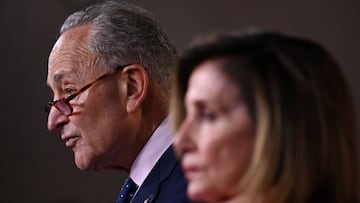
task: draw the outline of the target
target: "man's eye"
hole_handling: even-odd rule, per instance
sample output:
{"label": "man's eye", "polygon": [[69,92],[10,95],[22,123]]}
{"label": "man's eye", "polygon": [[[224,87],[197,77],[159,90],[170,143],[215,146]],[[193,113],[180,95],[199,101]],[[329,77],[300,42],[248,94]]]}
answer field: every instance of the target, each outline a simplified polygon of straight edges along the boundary
{"label": "man's eye", "polygon": [[75,92],[75,89],[71,88],[65,88],[64,91],[66,94],[71,94]]}

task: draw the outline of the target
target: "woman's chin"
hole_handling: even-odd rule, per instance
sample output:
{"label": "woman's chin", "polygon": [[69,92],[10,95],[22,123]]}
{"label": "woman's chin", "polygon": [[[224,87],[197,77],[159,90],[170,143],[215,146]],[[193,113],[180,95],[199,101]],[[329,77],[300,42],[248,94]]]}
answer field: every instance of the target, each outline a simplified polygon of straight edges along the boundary
{"label": "woman's chin", "polygon": [[225,192],[213,190],[209,189],[211,188],[201,187],[201,185],[194,185],[196,184],[191,185],[191,182],[188,186],[187,194],[190,199],[195,202],[219,202],[224,201],[229,199],[229,197]]}
{"label": "woman's chin", "polygon": [[198,185],[192,184],[190,183],[188,186],[187,194],[192,201],[199,202],[197,201],[202,202],[208,199],[209,197],[210,196],[206,195],[206,190],[205,190],[200,187],[199,189]]}

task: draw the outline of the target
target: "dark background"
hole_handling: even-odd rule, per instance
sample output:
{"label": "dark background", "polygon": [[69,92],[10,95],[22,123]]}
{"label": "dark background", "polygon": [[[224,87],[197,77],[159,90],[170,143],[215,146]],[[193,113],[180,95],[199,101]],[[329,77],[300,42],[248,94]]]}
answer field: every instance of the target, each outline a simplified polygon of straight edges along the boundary
{"label": "dark background", "polygon": [[[1,157],[0,170],[0,203],[99,203],[114,202],[126,174],[122,172],[109,172],[99,173],[79,171],[74,164],[73,153],[65,147],[58,133],[49,133],[46,128],[47,117],[42,108],[50,97],[50,92],[46,85],[47,65],[47,58],[52,46],[56,39],[59,27],[69,13],[94,1],[82,0],[0,0],[0,21],[1,29],[0,33],[1,57],[0,94],[1,131],[0,152]],[[195,34],[217,31],[239,30],[249,27],[269,28],[300,36],[311,38],[323,44],[335,57],[342,67],[351,86],[357,108],[357,115],[359,115],[360,103],[360,93],[358,89],[360,72],[359,68],[360,26],[360,0],[354,0],[220,0],[181,0],[177,1],[165,0],[137,0],[132,2],[149,10],[158,18],[168,33],[171,40],[177,47],[181,51]]]}

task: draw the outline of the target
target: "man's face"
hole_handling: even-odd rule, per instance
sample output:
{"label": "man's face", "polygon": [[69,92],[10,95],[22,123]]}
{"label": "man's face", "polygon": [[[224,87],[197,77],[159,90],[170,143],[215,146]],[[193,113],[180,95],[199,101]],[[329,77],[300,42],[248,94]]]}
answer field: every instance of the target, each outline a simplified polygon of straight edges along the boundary
{"label": "man's face", "polygon": [[[56,108],[52,107],[49,113],[48,120],[48,129],[52,131],[61,130],[61,138],[65,143],[65,145],[73,150],[77,167],[83,170],[87,170],[91,169],[98,170],[113,168],[129,168],[133,157],[130,146],[133,142],[129,130],[131,125],[129,121],[125,106],[127,98],[123,96],[125,91],[121,81],[121,73],[117,73],[98,82],[69,102],[73,108],[73,113],[68,116],[64,115]],[[90,53],[87,44],[89,30],[91,29],[91,25],[84,25],[67,31],[60,37],[54,46],[49,58],[48,76],[47,81],[54,94],[54,100],[64,98],[78,90],[101,75],[106,72],[106,68],[96,67],[96,57]]]}

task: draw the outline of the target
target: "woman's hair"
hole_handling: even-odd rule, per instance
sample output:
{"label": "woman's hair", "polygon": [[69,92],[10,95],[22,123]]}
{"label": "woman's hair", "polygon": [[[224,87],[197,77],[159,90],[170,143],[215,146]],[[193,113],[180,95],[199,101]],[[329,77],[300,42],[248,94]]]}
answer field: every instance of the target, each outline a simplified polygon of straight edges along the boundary
{"label": "woman's hair", "polygon": [[359,173],[355,111],[349,89],[341,71],[333,57],[323,48],[318,44],[309,40],[273,32],[257,32],[252,31],[234,34],[212,35],[197,41],[180,57],[175,77],[173,95],[171,104],[173,124],[177,130],[186,114],[184,103],[184,99],[188,86],[188,80],[193,70],[204,61],[215,59],[222,59],[223,63],[219,68],[226,77],[238,85],[239,91],[244,99],[256,128],[254,152],[251,163],[247,171],[239,183],[240,190],[253,197],[274,190],[273,200],[278,203],[285,202],[297,203],[312,202],[320,202],[353,203],[359,201]]}

